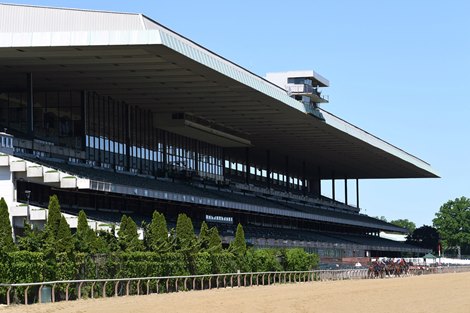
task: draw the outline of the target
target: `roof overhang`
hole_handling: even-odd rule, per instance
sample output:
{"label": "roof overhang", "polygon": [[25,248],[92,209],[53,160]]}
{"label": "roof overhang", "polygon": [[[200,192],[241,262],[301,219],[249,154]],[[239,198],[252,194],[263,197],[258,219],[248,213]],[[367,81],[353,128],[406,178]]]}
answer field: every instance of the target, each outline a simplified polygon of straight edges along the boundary
{"label": "roof overhang", "polygon": [[403,178],[438,177],[437,173],[427,163],[323,110],[324,121],[309,114],[303,104],[289,97],[284,90],[154,22],[152,29],[137,30],[0,33],[0,69],[4,74],[0,79],[0,89],[21,89],[25,84],[25,73],[32,72],[35,90],[67,89],[90,90],[151,110],[156,114],[163,113],[185,112],[209,120],[246,135],[244,138],[250,141],[254,149],[275,151],[290,158],[307,161],[307,170],[317,173],[320,168],[320,178]]}

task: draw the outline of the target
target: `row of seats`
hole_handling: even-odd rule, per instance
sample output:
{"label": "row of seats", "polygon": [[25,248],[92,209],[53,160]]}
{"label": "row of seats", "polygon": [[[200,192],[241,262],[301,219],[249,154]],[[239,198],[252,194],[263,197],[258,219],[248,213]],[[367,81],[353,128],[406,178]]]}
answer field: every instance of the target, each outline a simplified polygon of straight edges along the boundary
{"label": "row of seats", "polygon": [[36,159],[30,158],[30,160],[58,170],[89,179],[117,184],[133,186],[146,189],[150,189],[181,194],[235,202],[249,204],[262,207],[294,211],[313,214],[326,217],[339,218],[350,220],[360,221],[377,225],[390,225],[382,221],[361,214],[336,211],[327,209],[313,203],[303,205],[294,203],[290,201],[283,201],[279,199],[269,198],[252,193],[245,193],[232,189],[228,186],[219,187],[193,184],[180,182],[169,179],[145,177],[98,168],[89,167],[83,165],[69,164],[63,161],[46,159]]}

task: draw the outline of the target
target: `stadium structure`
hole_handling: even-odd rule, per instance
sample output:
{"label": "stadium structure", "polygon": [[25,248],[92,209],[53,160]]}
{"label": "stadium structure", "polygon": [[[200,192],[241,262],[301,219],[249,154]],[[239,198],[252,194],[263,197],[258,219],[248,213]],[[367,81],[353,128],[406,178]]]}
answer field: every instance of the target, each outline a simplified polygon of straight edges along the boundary
{"label": "stadium structure", "polygon": [[[439,177],[429,164],[328,112],[320,106],[328,101],[321,89],[329,86],[328,80],[313,71],[270,73],[264,79],[157,23],[143,14],[137,14],[0,4],[0,126],[1,132],[0,192],[9,205],[14,235],[21,234],[25,220],[36,227],[44,225],[49,195],[58,194],[63,212],[73,217],[82,209],[96,222],[95,227],[102,227],[119,221],[122,214],[130,215],[137,223],[149,219],[154,210],[164,213],[171,227],[180,212],[191,217],[196,227],[203,221],[218,227],[225,244],[233,238],[236,225],[242,223],[247,241],[256,247],[301,247],[327,258],[374,256],[393,256],[425,253],[423,249],[378,237],[380,231],[404,233],[404,229],[360,213],[359,180],[366,179]],[[344,202],[338,201],[335,189],[338,181],[345,181]],[[348,202],[348,184],[355,181],[355,204]],[[322,181],[331,181],[331,197],[322,196]]]}

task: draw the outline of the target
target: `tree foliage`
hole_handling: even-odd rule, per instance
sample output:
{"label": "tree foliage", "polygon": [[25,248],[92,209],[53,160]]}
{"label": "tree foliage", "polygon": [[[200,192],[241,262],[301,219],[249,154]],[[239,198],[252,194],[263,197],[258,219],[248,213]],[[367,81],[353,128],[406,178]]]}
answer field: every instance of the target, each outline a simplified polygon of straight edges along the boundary
{"label": "tree foliage", "polygon": [[217,228],[216,227],[212,227],[209,231],[209,237],[208,250],[212,253],[221,253],[222,251],[222,242]]}
{"label": "tree foliage", "polygon": [[[242,225],[238,224],[235,236],[228,250],[223,248],[221,238],[216,227],[209,228],[205,222],[201,223],[200,234],[196,237],[191,219],[183,213],[178,216],[176,228],[168,231],[165,217],[156,211],[153,215],[152,222],[145,227],[146,246],[138,237],[137,226],[130,216],[123,215],[117,237],[114,228],[109,232],[102,230],[96,234],[88,225],[86,214],[82,210],[79,214],[76,234],[73,235],[65,217],[61,214],[59,201],[56,196],[50,197],[48,219],[44,230],[32,229],[26,223],[25,233],[18,241],[19,252],[0,251],[0,282],[26,282],[77,279],[158,276],[221,273],[232,273],[238,270],[244,271],[301,270],[310,269],[317,257],[307,253],[301,249],[280,251],[275,249],[247,249]],[[7,237],[12,240],[10,227],[7,231],[3,231],[1,241]],[[63,292],[62,287],[57,287],[56,292]],[[81,290],[85,294],[89,289],[85,288]],[[109,295],[113,292],[111,287]]]}
{"label": "tree foliage", "polygon": [[407,229],[410,234],[416,229],[416,227],[415,223],[407,219],[396,219],[398,220],[394,220],[390,221],[390,223],[403,228]]}
{"label": "tree foliage", "polygon": [[64,216],[62,214],[57,232],[55,250],[56,252],[71,253],[74,248],[74,242],[71,231],[70,227]]}
{"label": "tree foliage", "polygon": [[439,235],[437,231],[434,227],[423,225],[422,227],[416,228],[412,234],[408,236],[407,241],[409,243],[426,249],[430,249],[436,252],[438,248],[439,239]]}
{"label": "tree foliage", "polygon": [[177,219],[176,230],[176,243],[179,249],[184,250],[190,250],[192,251],[195,247],[196,240],[193,225],[191,219],[185,214],[179,214]]}
{"label": "tree foliage", "polygon": [[201,224],[201,226],[198,238],[199,249],[202,251],[207,251],[209,248],[210,235],[208,226],[206,222],[204,220]]}
{"label": "tree foliage", "polygon": [[139,239],[136,222],[134,222],[132,218],[128,217],[124,214],[122,217],[120,227],[118,233],[119,243],[123,251],[142,251],[143,243]]}
{"label": "tree foliage", "polygon": [[48,214],[46,226],[46,235],[52,242],[55,241],[59,227],[59,226],[61,219],[61,214],[59,201],[56,195],[53,195],[49,197]]}
{"label": "tree foliage", "polygon": [[87,217],[85,211],[81,210],[78,215],[77,228],[75,235],[76,240],[77,250],[84,253],[96,253],[98,250],[98,239],[96,233],[89,227]]}
{"label": "tree foliage", "polygon": [[446,248],[460,246],[463,251],[470,251],[470,198],[462,197],[454,200],[450,200],[441,206],[434,219],[433,220],[433,224],[439,233],[443,247]]}
{"label": "tree foliage", "polygon": [[0,200],[0,252],[12,252],[17,250],[13,240],[11,223],[10,223],[8,207],[3,197]]}
{"label": "tree foliage", "polygon": [[170,247],[168,237],[168,230],[166,220],[163,214],[156,211],[153,214],[151,223],[147,226],[147,233],[145,234],[147,245],[149,250],[157,252],[168,252]]}
{"label": "tree foliage", "polygon": [[246,244],[244,232],[243,228],[241,224],[238,224],[236,231],[234,240],[230,243],[230,251],[236,255],[241,256],[243,256],[246,252]]}

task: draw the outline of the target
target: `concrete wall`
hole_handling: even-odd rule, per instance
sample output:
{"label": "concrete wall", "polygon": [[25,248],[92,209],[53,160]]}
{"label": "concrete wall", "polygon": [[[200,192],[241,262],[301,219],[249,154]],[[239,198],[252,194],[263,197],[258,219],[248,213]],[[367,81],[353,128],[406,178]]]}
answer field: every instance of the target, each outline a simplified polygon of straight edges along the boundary
{"label": "concrete wall", "polygon": [[16,199],[16,194],[13,181],[12,172],[10,172],[10,168],[7,166],[0,166],[0,199],[2,196],[5,200],[9,208],[10,214],[10,221],[12,224],[11,210],[13,206]]}

